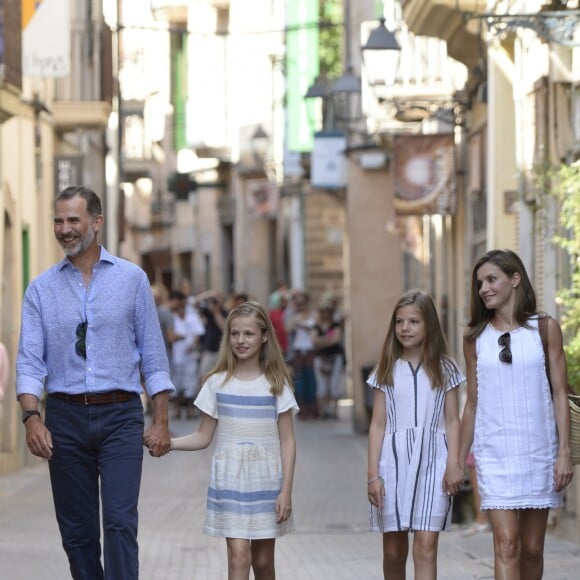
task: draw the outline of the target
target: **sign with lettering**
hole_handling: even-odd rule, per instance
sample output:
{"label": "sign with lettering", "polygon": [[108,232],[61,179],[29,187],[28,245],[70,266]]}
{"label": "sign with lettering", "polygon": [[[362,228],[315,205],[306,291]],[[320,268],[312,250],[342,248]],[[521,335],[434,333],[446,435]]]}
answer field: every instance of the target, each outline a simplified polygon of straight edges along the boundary
{"label": "sign with lettering", "polygon": [[68,0],[22,0],[22,75],[30,77],[60,77],[67,76],[70,72],[70,16]]}
{"label": "sign with lettering", "polygon": [[79,185],[82,183],[82,157],[78,155],[77,156],[65,155],[61,155],[59,156],[55,156],[55,166],[54,170],[55,178],[55,196],[67,187]]}
{"label": "sign with lettering", "polygon": [[311,173],[310,180],[313,188],[330,189],[340,189],[346,187],[347,183],[347,165],[345,155],[347,144],[346,135],[340,131],[316,132],[314,140],[314,146],[311,157]]}

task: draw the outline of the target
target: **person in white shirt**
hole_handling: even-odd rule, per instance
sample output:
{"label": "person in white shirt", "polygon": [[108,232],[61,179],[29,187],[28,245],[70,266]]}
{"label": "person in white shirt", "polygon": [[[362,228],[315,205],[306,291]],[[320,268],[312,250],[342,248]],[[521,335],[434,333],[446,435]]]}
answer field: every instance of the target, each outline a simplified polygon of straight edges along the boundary
{"label": "person in white shirt", "polygon": [[177,391],[172,398],[173,419],[181,419],[182,408],[186,408],[186,418],[192,418],[195,411],[193,401],[197,390],[198,378],[199,346],[200,338],[204,333],[205,329],[201,318],[195,309],[187,306],[187,297],[181,291],[173,291],[170,295],[170,303],[174,318],[173,323],[173,328],[176,338],[172,345],[172,378]]}
{"label": "person in white shirt", "polygon": [[299,418],[316,418],[318,414],[316,387],[316,380],[314,372],[314,358],[315,348],[312,335],[316,322],[316,314],[310,309],[308,292],[297,290],[293,296],[293,314],[289,315],[286,325],[286,330],[292,337],[291,342],[296,398],[300,407]]}

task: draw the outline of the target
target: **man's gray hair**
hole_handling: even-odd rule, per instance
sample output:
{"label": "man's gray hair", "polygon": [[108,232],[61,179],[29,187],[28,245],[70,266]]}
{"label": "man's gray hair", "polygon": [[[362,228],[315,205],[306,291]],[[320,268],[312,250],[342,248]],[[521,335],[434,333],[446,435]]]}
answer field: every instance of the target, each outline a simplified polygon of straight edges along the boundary
{"label": "man's gray hair", "polygon": [[89,214],[93,219],[102,214],[102,207],[100,199],[95,192],[87,188],[80,186],[70,186],[61,191],[57,196],[55,200],[55,203],[62,200],[68,200],[78,196],[86,200],[87,206],[87,210]]}

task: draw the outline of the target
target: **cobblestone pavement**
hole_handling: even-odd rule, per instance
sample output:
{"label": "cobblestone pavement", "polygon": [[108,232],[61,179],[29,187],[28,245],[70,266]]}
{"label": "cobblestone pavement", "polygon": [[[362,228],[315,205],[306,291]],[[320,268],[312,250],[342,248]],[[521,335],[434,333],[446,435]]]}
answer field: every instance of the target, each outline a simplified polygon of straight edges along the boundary
{"label": "cobblestone pavement", "polygon": [[[353,433],[347,407],[343,408],[341,421],[296,421],[298,456],[293,497],[296,532],[277,541],[276,564],[278,580],[378,580],[382,579],[380,535],[368,533],[368,511],[366,497],[366,436]],[[225,540],[203,536],[202,532],[211,450],[193,453],[175,452],[159,460],[146,455],[140,503],[140,542],[141,580],[219,580],[227,577]],[[54,516],[46,463],[0,478],[0,579],[7,580],[34,578],[57,580],[70,578]],[[441,534],[439,545],[439,578],[444,580],[493,579],[493,561],[490,532],[464,539],[458,527],[448,533]],[[549,580],[570,580],[579,578],[580,544],[549,534],[546,542],[544,579]],[[171,428],[178,435],[197,428],[198,420],[182,421],[172,423]],[[409,562],[408,577],[413,578],[412,567]]]}

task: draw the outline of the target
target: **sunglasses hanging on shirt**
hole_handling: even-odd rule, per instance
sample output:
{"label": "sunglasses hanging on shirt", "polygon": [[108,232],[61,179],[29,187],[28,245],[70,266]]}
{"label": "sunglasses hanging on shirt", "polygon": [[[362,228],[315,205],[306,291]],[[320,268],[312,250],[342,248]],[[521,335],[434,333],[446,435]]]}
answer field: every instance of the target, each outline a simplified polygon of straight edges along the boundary
{"label": "sunglasses hanging on shirt", "polygon": [[511,364],[512,362],[512,353],[510,348],[511,340],[510,332],[506,332],[498,338],[498,345],[503,348],[499,351],[499,360],[504,363]]}
{"label": "sunglasses hanging on shirt", "polygon": [[86,358],[86,337],[88,324],[87,320],[79,324],[76,329],[76,336],[78,339],[75,344],[75,350],[77,354],[83,358]]}

